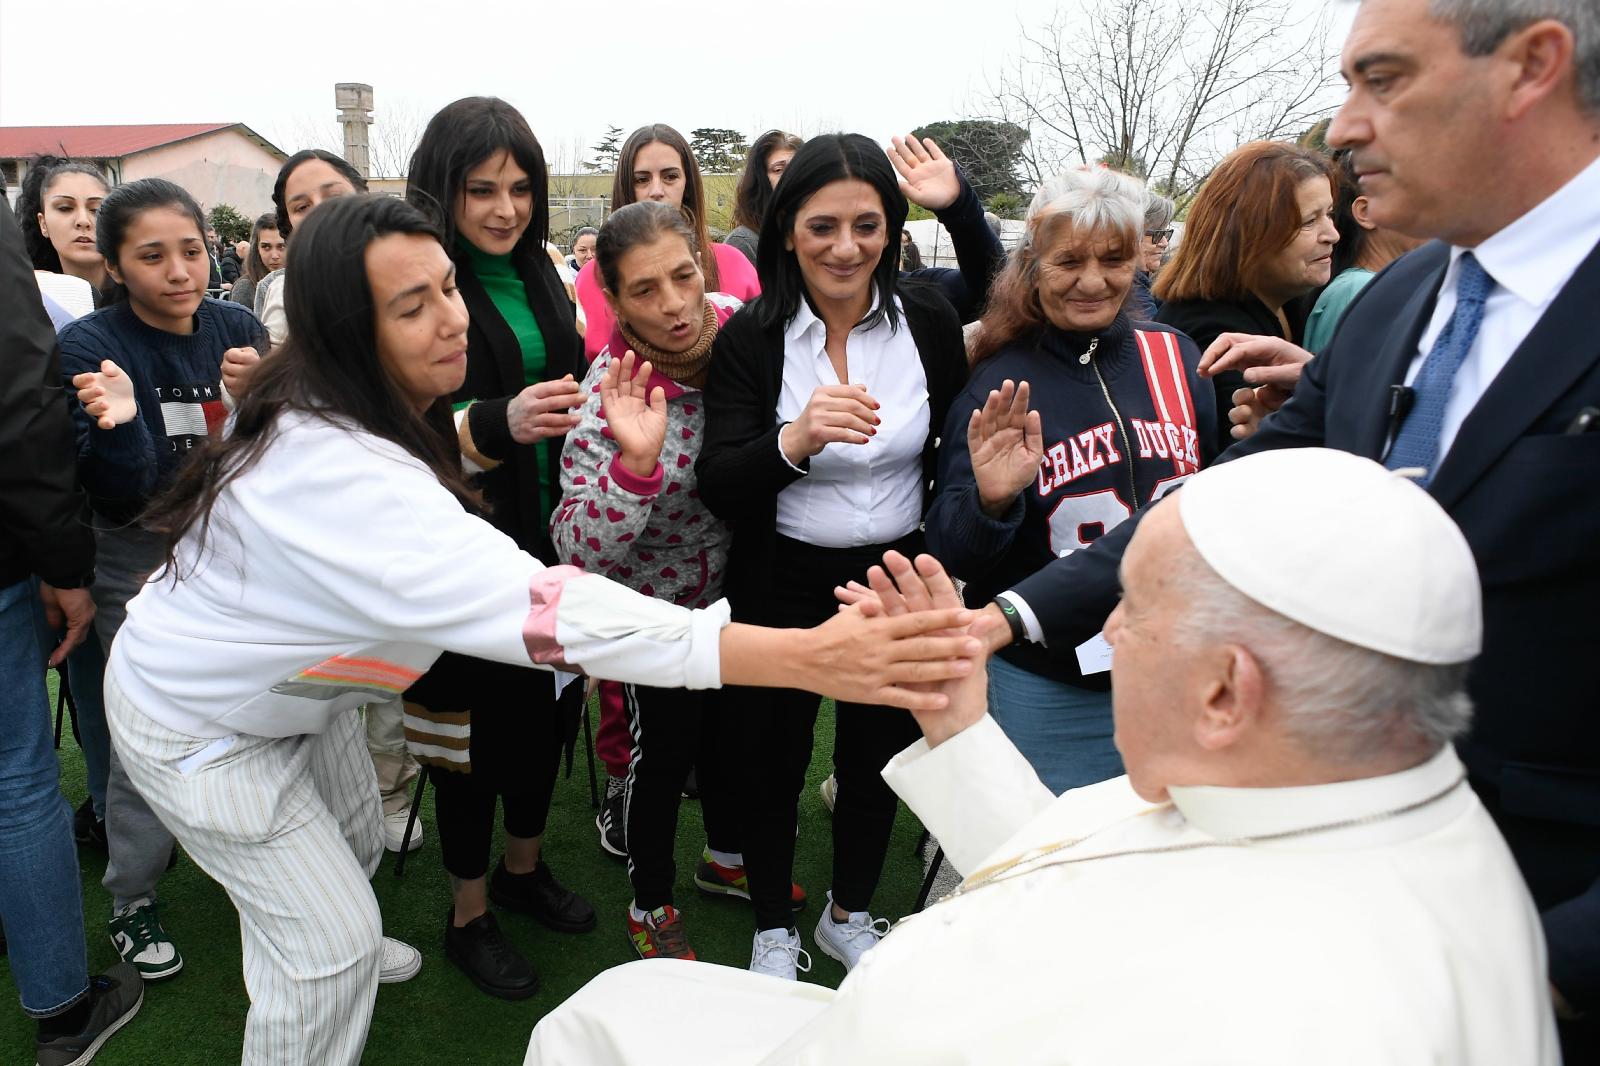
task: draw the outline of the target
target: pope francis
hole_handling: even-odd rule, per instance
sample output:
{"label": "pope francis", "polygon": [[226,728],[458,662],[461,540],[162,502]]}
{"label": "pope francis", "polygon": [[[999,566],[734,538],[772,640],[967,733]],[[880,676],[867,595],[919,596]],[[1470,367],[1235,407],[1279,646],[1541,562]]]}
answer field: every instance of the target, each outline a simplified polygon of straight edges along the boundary
{"label": "pope francis", "polygon": [[[1129,774],[1054,798],[986,713],[982,670],[950,686],[950,707],[918,716],[926,737],[891,761],[883,775],[939,840],[965,880],[954,893],[902,922],[857,964],[837,992],[710,964],[657,960],[606,971],[535,1028],[527,1064],[1120,1064],[1544,1066],[1558,1061],[1539,920],[1505,844],[1468,786],[1449,741],[1470,722],[1462,681],[1481,641],[1479,581],[1464,538],[1423,489],[1363,458],[1315,448],[1262,453],[1199,473],[1142,523],[1122,562],[1123,600],[1104,627],[1112,649],[1116,740]],[[894,613],[956,602],[939,564],[926,556],[873,573],[862,611]]]}

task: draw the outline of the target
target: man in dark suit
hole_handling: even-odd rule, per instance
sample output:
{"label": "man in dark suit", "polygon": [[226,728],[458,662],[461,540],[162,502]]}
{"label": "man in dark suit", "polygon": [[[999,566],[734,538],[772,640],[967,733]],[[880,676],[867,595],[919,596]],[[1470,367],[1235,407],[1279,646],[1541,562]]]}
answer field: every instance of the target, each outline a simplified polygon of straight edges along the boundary
{"label": "man in dark suit", "polygon": [[[1329,144],[1349,148],[1377,225],[1437,240],[1391,265],[1352,305],[1328,350],[1309,364],[1290,401],[1219,461],[1273,448],[1329,445],[1416,475],[1461,527],[1474,551],[1483,584],[1485,647],[1468,684],[1476,705],[1475,727],[1459,748],[1475,787],[1506,836],[1542,912],[1566,1061],[1595,1061],[1600,1000],[1600,655],[1594,633],[1600,586],[1600,430],[1588,408],[1600,407],[1600,11],[1591,0],[1491,3],[1480,0],[1364,0],[1344,49],[1343,68],[1351,93],[1328,132]],[[1086,549],[1052,563],[986,608],[1008,622],[990,643],[1032,638],[1065,655],[1096,632],[1116,601],[1118,563],[1136,522],[1129,520]]]}

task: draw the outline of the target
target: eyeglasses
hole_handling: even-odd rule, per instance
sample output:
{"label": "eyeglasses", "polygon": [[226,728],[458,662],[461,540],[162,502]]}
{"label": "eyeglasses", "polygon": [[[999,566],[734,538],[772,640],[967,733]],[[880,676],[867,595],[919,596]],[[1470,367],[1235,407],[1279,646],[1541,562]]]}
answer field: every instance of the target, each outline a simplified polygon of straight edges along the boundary
{"label": "eyeglasses", "polygon": [[1155,242],[1159,243],[1170,240],[1174,232],[1172,228],[1158,230],[1146,230],[1145,235]]}

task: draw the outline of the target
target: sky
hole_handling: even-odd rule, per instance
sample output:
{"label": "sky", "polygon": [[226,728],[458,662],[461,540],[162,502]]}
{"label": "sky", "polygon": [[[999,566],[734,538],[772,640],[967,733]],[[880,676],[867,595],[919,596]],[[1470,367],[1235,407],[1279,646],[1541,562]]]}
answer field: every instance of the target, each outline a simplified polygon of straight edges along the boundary
{"label": "sky", "polygon": [[[438,107],[465,95],[498,95],[523,110],[556,170],[583,157],[611,124],[627,129],[662,121],[686,132],[704,126],[740,129],[748,137],[775,125],[803,134],[844,128],[883,138],[932,121],[975,113],[986,84],[1019,48],[1021,31],[1047,23],[1058,0],[919,0],[914,4],[845,0],[680,5],[689,17],[664,18],[665,5],[637,0],[429,0],[286,0],[281,3],[177,5],[149,0],[80,0],[61,6],[39,0],[0,0],[0,126],[241,121],[288,153],[317,142],[338,146],[332,85],[342,81],[366,82],[375,89],[374,148],[382,147],[384,124],[412,139]],[[1335,49],[1354,10],[1349,0],[1290,0],[1304,14],[1332,11]],[[1059,0],[1071,10],[1086,0]]]}

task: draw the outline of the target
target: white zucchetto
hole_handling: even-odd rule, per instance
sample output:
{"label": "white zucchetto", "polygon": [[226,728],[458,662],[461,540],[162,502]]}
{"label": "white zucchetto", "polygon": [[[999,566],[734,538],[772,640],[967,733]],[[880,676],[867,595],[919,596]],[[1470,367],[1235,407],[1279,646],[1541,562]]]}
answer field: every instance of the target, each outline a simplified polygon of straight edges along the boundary
{"label": "white zucchetto", "polygon": [[1259,453],[1212,467],[1192,477],[1177,494],[1180,519],[1200,555],[1233,588],[1266,608],[1328,636],[1404,660],[1432,664],[1464,663],[1479,654],[1482,638],[1481,586],[1473,555],[1457,525],[1423,488],[1372,461],[1343,451],[1319,448],[1289,448]]}

